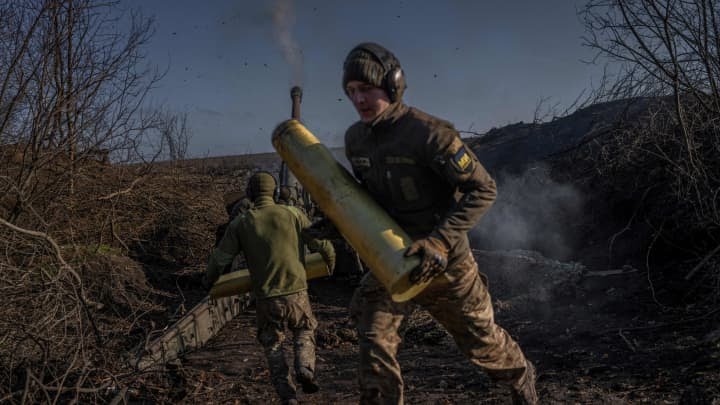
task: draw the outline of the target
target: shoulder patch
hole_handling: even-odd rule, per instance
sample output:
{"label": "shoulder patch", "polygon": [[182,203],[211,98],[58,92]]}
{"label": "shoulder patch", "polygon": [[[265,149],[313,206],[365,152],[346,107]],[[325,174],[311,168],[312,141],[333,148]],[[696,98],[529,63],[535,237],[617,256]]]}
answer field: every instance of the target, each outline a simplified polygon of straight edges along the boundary
{"label": "shoulder patch", "polygon": [[460,170],[464,172],[471,168],[472,158],[467,152],[464,146],[459,149],[457,153],[453,157],[453,161]]}

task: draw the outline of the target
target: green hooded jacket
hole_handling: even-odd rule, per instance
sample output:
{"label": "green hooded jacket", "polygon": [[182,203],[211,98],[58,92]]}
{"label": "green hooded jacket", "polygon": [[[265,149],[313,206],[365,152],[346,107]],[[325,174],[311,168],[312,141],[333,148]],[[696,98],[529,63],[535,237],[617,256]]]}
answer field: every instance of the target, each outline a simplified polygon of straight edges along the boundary
{"label": "green hooded jacket", "polygon": [[206,277],[208,282],[213,283],[218,279],[223,269],[240,251],[244,252],[252,281],[254,294],[260,299],[286,295],[307,289],[306,272],[304,266],[305,244],[314,252],[320,252],[326,260],[330,258],[334,263],[335,253],[330,242],[317,240],[303,240],[302,230],[312,225],[306,215],[294,207],[277,204],[267,195],[255,200],[253,208],[238,216],[231,222],[218,246],[209,258]]}

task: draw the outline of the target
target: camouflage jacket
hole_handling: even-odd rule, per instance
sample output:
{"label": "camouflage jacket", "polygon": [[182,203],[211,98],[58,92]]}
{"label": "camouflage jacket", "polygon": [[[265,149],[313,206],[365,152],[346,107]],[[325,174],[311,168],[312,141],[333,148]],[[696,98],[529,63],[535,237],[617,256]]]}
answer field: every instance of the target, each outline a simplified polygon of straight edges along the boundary
{"label": "camouflage jacket", "polygon": [[449,262],[453,263],[460,259],[469,249],[468,233],[496,199],[496,186],[494,181],[470,149],[461,140],[458,133],[450,123],[400,103],[395,103],[371,123],[357,122],[348,129],[345,136],[346,154],[355,176],[369,193],[412,238],[416,239],[432,235],[445,241],[450,247]]}

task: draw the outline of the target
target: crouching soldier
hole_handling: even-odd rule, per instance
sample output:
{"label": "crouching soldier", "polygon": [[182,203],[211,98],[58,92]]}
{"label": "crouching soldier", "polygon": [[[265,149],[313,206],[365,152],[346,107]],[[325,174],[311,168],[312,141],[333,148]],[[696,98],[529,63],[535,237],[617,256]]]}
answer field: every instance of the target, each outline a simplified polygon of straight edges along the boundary
{"label": "crouching soldier", "polygon": [[334,268],[335,254],[330,242],[302,237],[302,230],[310,226],[310,222],[304,214],[294,207],[276,204],[273,200],[276,182],[273,176],[266,172],[257,172],[248,180],[247,195],[253,202],[253,207],[236,217],[230,224],[218,246],[209,258],[204,283],[206,288],[210,288],[220,275],[222,270],[239,252],[244,251],[253,286],[253,292],[256,297],[257,331],[258,339],[265,351],[273,385],[284,404],[297,404],[295,385],[292,380],[283,347],[286,325],[293,333],[295,378],[306,394],[316,392],[319,388],[315,378],[315,329],[318,323],[312,313],[307,291],[306,272],[303,265],[304,260],[305,244],[312,250],[320,253],[330,268]]}

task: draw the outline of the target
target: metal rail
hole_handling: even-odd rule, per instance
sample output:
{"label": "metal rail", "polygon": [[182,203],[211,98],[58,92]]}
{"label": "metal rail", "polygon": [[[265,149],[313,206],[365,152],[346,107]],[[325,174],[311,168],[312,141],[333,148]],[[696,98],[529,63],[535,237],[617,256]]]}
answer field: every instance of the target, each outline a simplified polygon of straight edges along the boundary
{"label": "metal rail", "polygon": [[209,341],[226,324],[246,309],[246,300],[242,295],[214,299],[207,296],[179,320],[167,328],[164,334],[147,345],[142,354],[138,358],[135,365],[138,370],[144,370],[150,367],[167,363],[182,357],[183,354],[201,347]]}

